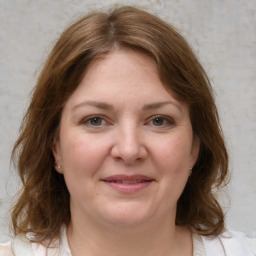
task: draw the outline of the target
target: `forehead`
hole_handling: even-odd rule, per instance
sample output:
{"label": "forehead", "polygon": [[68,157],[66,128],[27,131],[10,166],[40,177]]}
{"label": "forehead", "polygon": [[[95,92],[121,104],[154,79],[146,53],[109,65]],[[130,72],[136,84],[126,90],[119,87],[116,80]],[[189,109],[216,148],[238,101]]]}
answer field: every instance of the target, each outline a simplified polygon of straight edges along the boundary
{"label": "forehead", "polygon": [[140,52],[125,48],[126,49],[121,49],[112,51],[98,58],[92,62],[87,71],[83,79],[82,83],[86,80],[91,82],[96,81],[101,78],[114,80],[118,81],[121,77],[126,78],[124,82],[128,80],[131,82],[139,79],[143,79],[143,80],[155,78],[155,80],[159,80],[159,76],[157,66],[155,62],[152,58],[145,54]]}
{"label": "forehead", "polygon": [[147,104],[149,104],[153,102],[173,100],[179,102],[166,88],[161,81],[159,77],[157,65],[153,59],[147,55],[142,53],[127,49],[113,51],[99,58],[92,62],[78,87],[71,96],[67,103],[69,105],[73,105],[86,100],[109,101],[113,104],[118,102],[123,103],[129,101],[130,104],[138,104],[142,101]]}

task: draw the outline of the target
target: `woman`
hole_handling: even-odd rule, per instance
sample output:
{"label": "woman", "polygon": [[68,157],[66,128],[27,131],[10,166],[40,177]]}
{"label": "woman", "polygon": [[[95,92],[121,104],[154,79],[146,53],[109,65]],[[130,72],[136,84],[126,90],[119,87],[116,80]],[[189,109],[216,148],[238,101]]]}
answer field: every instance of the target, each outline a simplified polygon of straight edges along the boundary
{"label": "woman", "polygon": [[186,42],[173,28],[153,15],[132,7],[115,8],[110,13],[96,12],[84,17],[72,25],[63,33],[53,49],[39,78],[28,110],[23,122],[21,134],[14,148],[13,156],[17,158],[17,164],[23,187],[12,213],[12,221],[15,237],[12,242],[1,246],[0,255],[109,255],[113,256],[162,255],[253,255],[253,249],[241,234],[225,230],[223,212],[216,198],[215,191],[226,184],[228,175],[228,158],[209,81],[202,67]]}

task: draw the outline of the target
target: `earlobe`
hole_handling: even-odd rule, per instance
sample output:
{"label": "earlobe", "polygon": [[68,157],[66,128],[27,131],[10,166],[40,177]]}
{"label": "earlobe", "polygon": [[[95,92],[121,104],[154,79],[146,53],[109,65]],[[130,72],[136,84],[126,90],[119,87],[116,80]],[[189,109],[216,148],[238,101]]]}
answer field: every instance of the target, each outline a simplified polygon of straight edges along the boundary
{"label": "earlobe", "polygon": [[193,143],[191,153],[191,157],[190,166],[193,167],[197,161],[199,155],[200,147],[200,140],[198,136],[196,135],[194,135],[193,139]]}
{"label": "earlobe", "polygon": [[59,141],[55,138],[52,145],[52,152],[55,160],[55,164],[54,165],[56,171],[62,174],[61,161],[60,148]]}

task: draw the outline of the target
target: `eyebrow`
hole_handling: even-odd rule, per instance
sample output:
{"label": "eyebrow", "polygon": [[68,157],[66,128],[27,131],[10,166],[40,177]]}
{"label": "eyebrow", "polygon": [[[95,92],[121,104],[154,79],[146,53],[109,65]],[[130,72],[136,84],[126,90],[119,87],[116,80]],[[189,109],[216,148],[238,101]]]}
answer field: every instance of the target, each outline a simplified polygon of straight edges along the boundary
{"label": "eyebrow", "polygon": [[158,102],[144,105],[143,108],[143,110],[148,110],[157,109],[163,106],[171,104],[172,105],[179,109],[181,112],[181,110],[180,106],[176,103],[172,101],[166,101],[162,102]]}
{"label": "eyebrow", "polygon": [[[81,107],[86,106],[88,105],[93,106],[100,109],[109,110],[113,110],[114,108],[113,106],[107,103],[94,101],[85,101],[73,107],[72,110],[74,110]],[[143,111],[157,109],[169,104],[173,105],[181,111],[181,110],[180,106],[176,103],[172,101],[165,101],[163,102],[157,102],[144,105],[142,109]]]}
{"label": "eyebrow", "polygon": [[72,110],[74,110],[81,107],[86,106],[88,105],[93,106],[97,108],[107,110],[111,110],[115,108],[111,105],[103,102],[91,101],[85,101],[73,107]]}

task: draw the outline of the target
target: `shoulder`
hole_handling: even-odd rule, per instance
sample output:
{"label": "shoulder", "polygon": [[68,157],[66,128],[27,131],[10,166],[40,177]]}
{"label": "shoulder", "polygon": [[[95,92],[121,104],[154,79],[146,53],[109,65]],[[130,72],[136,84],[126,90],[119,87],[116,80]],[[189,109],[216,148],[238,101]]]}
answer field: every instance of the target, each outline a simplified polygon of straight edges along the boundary
{"label": "shoulder", "polygon": [[256,238],[251,238],[247,237],[245,233],[236,231],[229,230],[225,232],[220,236],[220,237],[222,241],[223,241],[231,246],[235,244],[237,245],[240,244],[241,249],[243,245],[244,250],[246,250],[246,247],[250,249],[254,256],[255,254],[256,256]]}
{"label": "shoulder", "polygon": [[14,256],[13,252],[12,254],[11,246],[11,242],[7,242],[9,243],[1,243],[0,246],[0,256]]}
{"label": "shoulder", "polygon": [[250,247],[254,254],[255,256],[256,254],[256,238],[250,238],[246,237],[246,241],[247,241]]}
{"label": "shoulder", "polygon": [[212,252],[216,252],[216,248],[218,248],[218,251],[223,251],[228,255],[236,256],[245,255],[252,256],[256,255],[256,246],[255,244],[256,242],[254,238],[247,238],[245,234],[241,232],[237,232],[229,230],[228,230],[216,237],[206,237],[202,236],[206,250],[207,251]]}
{"label": "shoulder", "polygon": [[21,255],[27,255],[25,256],[32,255],[38,256],[41,255],[55,256],[59,255],[59,248],[56,242],[52,244],[49,244],[49,246],[44,246],[43,244],[31,242],[29,238],[27,238],[31,236],[27,235],[29,236],[18,236],[14,238],[10,241],[6,243],[0,243],[0,256],[14,256],[13,250],[16,253],[21,253]]}

